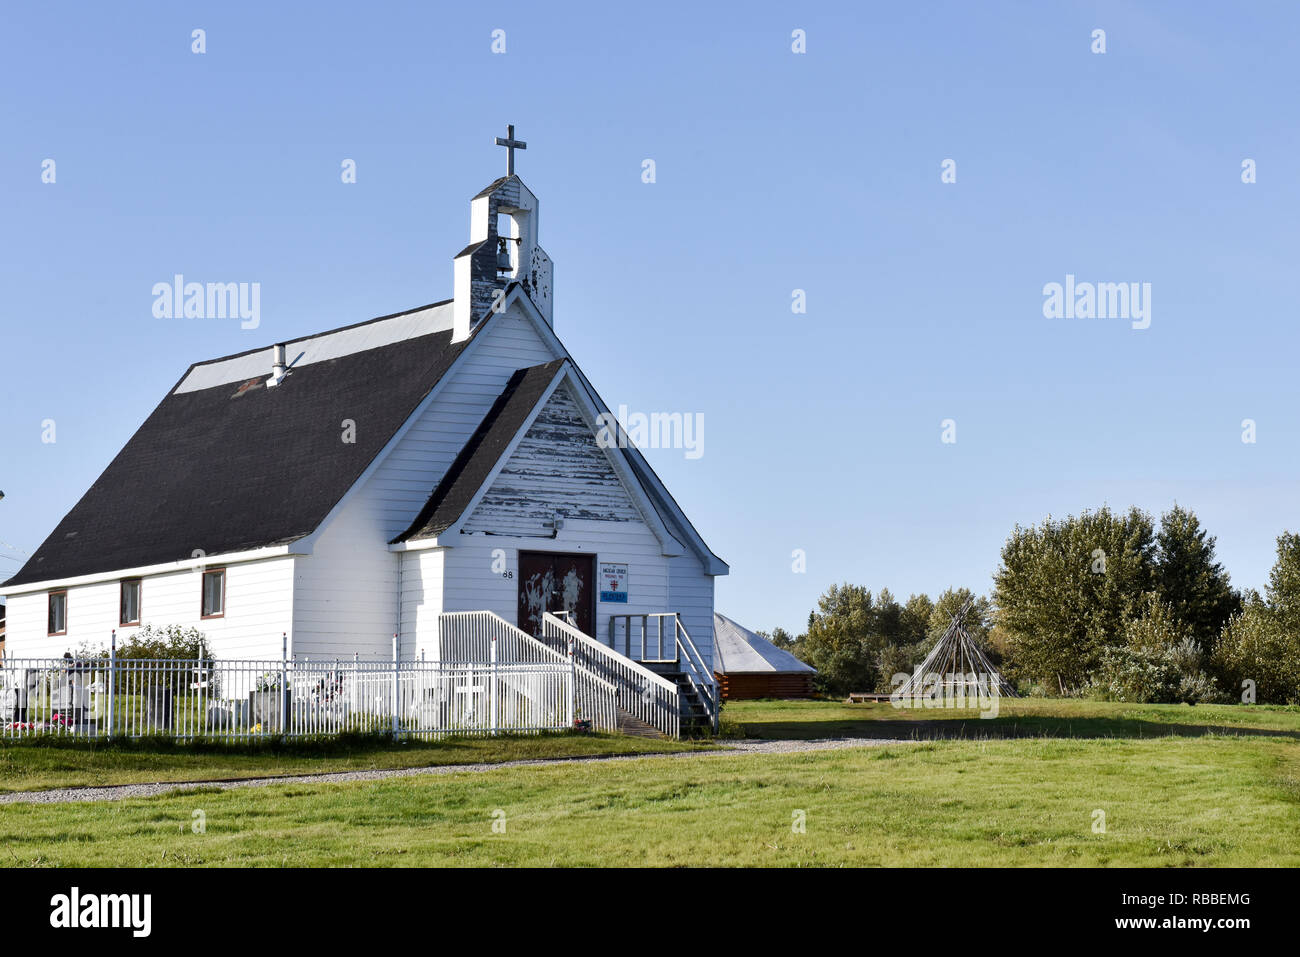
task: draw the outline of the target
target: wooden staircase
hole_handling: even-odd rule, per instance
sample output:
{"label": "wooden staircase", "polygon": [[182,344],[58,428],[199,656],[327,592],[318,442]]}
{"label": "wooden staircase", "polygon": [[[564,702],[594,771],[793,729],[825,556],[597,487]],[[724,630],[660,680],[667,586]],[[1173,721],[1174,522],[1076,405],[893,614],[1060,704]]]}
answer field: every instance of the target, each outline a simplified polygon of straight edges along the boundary
{"label": "wooden staircase", "polygon": [[[613,726],[622,733],[646,737],[684,737],[707,736],[716,731],[716,684],[711,669],[707,667],[676,613],[650,613],[610,617],[610,644],[603,644],[575,628],[568,612],[545,612],[538,640],[555,651],[570,656],[577,673],[588,674],[613,691],[613,713],[611,723],[596,725],[602,728]],[[632,653],[631,620],[639,620],[641,634]],[[624,621],[622,653],[618,649],[616,622]],[[651,619],[657,624],[653,630],[648,627]],[[653,649],[654,657],[646,656]]]}
{"label": "wooden staircase", "polygon": [[688,674],[676,663],[646,662],[644,666],[677,685],[681,704],[680,730],[683,737],[707,736],[712,730],[712,718],[708,706]]}
{"label": "wooden staircase", "polygon": [[[706,704],[685,672],[675,670],[675,666],[663,664],[646,664],[648,668],[676,685],[680,696],[680,734],[684,737],[697,737],[708,736],[712,729],[712,720]],[[666,738],[664,734],[619,706],[617,710],[618,732],[624,734],[648,738]]]}

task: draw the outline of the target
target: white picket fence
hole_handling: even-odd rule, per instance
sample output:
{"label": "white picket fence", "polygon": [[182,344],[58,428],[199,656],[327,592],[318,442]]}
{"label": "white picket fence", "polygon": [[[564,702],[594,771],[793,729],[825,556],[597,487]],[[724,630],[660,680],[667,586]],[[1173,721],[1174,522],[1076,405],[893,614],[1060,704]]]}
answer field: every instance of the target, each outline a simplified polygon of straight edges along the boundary
{"label": "white picket fence", "polygon": [[[0,737],[21,737],[48,734],[93,738],[160,736],[242,740],[284,735],[288,737],[330,736],[350,732],[421,736],[538,732],[571,728],[581,716],[579,701],[591,684],[565,659],[537,662],[496,661],[490,650],[483,662],[264,660],[144,660],[115,658],[7,659],[0,663]],[[609,728],[612,721],[612,716],[595,726]],[[600,710],[593,699],[587,706],[593,713]]]}

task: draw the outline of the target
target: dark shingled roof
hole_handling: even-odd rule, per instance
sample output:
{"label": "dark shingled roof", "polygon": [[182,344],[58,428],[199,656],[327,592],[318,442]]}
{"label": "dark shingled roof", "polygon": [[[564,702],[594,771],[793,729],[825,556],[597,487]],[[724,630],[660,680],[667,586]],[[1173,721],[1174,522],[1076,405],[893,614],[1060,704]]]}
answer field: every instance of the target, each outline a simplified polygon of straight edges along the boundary
{"label": "dark shingled roof", "polygon": [[489,195],[508,180],[512,175],[507,175],[496,179],[473,197],[471,201]]}
{"label": "dark shingled roof", "polygon": [[[441,331],[295,368],[279,387],[266,389],[262,378],[167,396],[83,497],[7,586],[13,586],[189,559],[196,548],[213,555],[289,543],[314,531],[445,373],[470,340],[452,345],[450,331]],[[345,418],[356,422],[354,445],[341,441]]]}
{"label": "dark shingled roof", "polygon": [[473,435],[462,449],[408,530],[392,541],[397,542],[435,537],[456,522],[464,512],[567,360],[561,359],[516,371]]}

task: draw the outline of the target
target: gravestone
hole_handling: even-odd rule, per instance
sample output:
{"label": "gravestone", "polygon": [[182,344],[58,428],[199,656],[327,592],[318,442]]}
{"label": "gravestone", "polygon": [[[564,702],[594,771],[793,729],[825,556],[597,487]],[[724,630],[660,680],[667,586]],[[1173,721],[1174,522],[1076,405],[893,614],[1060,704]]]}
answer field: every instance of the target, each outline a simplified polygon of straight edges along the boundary
{"label": "gravestone", "polygon": [[146,728],[151,731],[168,731],[172,730],[173,714],[173,693],[171,687],[149,686],[145,695],[146,713]]}
{"label": "gravestone", "polygon": [[276,689],[249,692],[250,726],[260,725],[263,732],[281,733],[281,701],[283,701],[285,716],[290,714],[291,699],[287,691],[282,693]]}
{"label": "gravestone", "polygon": [[84,722],[89,713],[90,694],[86,676],[76,671],[65,671],[57,674],[52,682],[51,691],[51,717],[58,714],[58,723],[65,726],[78,725]]}
{"label": "gravestone", "polygon": [[19,723],[26,723],[28,719],[28,711],[29,703],[37,699],[38,672],[33,669],[26,669],[12,673],[12,684],[6,689],[4,703],[5,710],[11,710],[11,721]]}
{"label": "gravestone", "polygon": [[205,730],[209,732],[228,732],[234,729],[235,723],[233,710],[225,705],[214,703],[210,703],[206,709],[205,724]]}

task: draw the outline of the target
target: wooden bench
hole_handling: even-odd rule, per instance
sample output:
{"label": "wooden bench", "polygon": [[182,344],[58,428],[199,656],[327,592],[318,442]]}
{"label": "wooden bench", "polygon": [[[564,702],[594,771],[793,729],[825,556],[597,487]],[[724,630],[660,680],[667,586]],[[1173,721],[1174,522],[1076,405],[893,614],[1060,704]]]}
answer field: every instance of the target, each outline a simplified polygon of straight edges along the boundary
{"label": "wooden bench", "polygon": [[890,700],[890,694],[886,693],[850,693],[847,698],[846,703],[850,704],[857,703],[864,703],[886,701]]}

